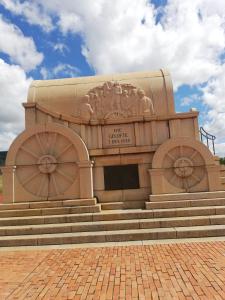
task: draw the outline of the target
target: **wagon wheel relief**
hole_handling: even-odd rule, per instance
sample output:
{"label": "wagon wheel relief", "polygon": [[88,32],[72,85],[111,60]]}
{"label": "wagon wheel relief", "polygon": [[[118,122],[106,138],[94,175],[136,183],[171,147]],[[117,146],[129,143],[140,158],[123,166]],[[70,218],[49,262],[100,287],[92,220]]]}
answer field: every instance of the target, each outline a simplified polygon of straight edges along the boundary
{"label": "wagon wheel relief", "polygon": [[38,197],[52,197],[61,195],[73,184],[77,177],[78,173],[78,168],[76,163],[77,159],[77,153],[73,143],[67,138],[61,134],[54,132],[40,132],[31,136],[26,140],[23,143],[19,149],[16,156],[16,166],[17,164],[16,174],[21,185],[29,192]]}
{"label": "wagon wheel relief", "polygon": [[180,145],[170,150],[165,156],[163,162],[163,167],[165,170],[165,176],[168,182],[174,186],[183,189],[188,192],[190,188],[196,185],[203,179],[205,172],[205,164],[203,159],[200,153],[195,149],[191,147]]}

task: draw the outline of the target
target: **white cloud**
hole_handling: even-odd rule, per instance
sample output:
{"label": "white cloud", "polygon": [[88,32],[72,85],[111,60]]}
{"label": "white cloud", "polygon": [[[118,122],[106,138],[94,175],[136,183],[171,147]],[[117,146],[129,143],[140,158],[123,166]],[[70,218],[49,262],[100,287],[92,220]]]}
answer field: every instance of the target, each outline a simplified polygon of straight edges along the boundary
{"label": "white cloud", "polygon": [[[34,1],[0,0],[5,7],[16,13],[25,16],[31,11],[35,17],[27,17],[28,21],[34,19],[34,24],[41,24],[45,21],[51,27],[52,21],[51,17],[55,15],[59,27],[64,34],[69,32],[82,34],[83,40],[83,53],[90,65],[99,73],[108,73],[134,71],[139,70],[158,69],[164,67],[168,68],[172,74],[175,88],[183,84],[196,85],[208,81],[211,76],[216,76],[220,71],[220,54],[224,51],[225,39],[224,29],[225,19],[225,11],[224,0],[169,0],[167,6],[156,9],[148,0],[116,0],[112,1],[104,0],[73,0],[54,0],[48,1],[40,0]],[[61,51],[61,46],[55,49]],[[159,11],[161,16],[159,21]]]}
{"label": "white cloud", "polygon": [[[9,3],[25,5],[36,2],[37,7],[44,12],[43,19],[47,18],[50,25],[53,22],[48,20],[54,15],[57,24],[64,35],[68,33],[79,34],[83,37],[83,46],[82,51],[87,60],[97,73],[107,73],[137,71],[164,68],[168,68],[171,72],[175,89],[184,84],[199,87],[204,83],[202,102],[206,104],[209,110],[205,123],[206,129],[220,137],[217,141],[221,146],[224,140],[225,120],[224,112],[225,99],[224,95],[225,69],[221,62],[221,55],[225,53],[225,9],[224,0],[168,0],[168,4],[164,7],[157,9],[148,0],[116,0],[112,1],[104,0],[63,0],[54,0],[20,1],[10,0]],[[43,78],[50,78],[63,74],[65,70],[73,72],[68,66],[59,65],[49,71],[43,67],[41,71]]]}
{"label": "white cloud", "polygon": [[82,23],[81,18],[77,15],[73,13],[67,12],[64,13],[60,15],[60,19],[58,23],[61,29],[64,34],[68,33],[69,31],[73,33],[78,33],[82,31]]}
{"label": "white cloud", "polygon": [[209,111],[206,118],[204,127],[211,133],[217,137],[216,141],[217,145],[216,149],[217,149],[218,154],[225,156],[225,98],[225,64],[223,64],[221,68],[220,72],[216,77],[212,78],[202,90],[203,94],[202,98],[205,104],[209,107]]}
{"label": "white cloud", "polygon": [[69,52],[69,48],[66,44],[62,43],[51,43],[52,47],[53,47],[54,51],[57,51],[63,54],[65,54],[65,52]]}
{"label": "white cloud", "polygon": [[[116,0],[112,1],[102,0],[96,0],[92,6],[93,1],[86,0],[80,1],[68,1],[52,0],[45,3],[46,7],[53,13],[57,14],[59,18],[59,25],[64,35],[68,32],[79,33],[83,38],[84,43],[82,53],[97,73],[108,73],[134,71],[168,68],[171,72],[175,89],[184,84],[198,87],[204,83],[206,84],[202,100],[209,110],[205,125],[210,131],[220,137],[217,141],[222,144],[225,130],[225,117],[223,113],[218,114],[218,106],[224,110],[225,100],[224,94],[225,71],[220,58],[225,50],[225,9],[224,0],[169,0],[167,6],[157,9],[147,0]],[[184,99],[183,104],[192,100],[201,101],[198,99]],[[44,0],[39,0],[39,3],[44,3]]]}
{"label": "white cloud", "polygon": [[44,7],[40,6],[37,2],[33,1],[26,1],[22,2],[17,0],[0,0],[0,4],[4,6],[7,10],[11,11],[13,14],[21,16],[30,24],[33,25],[37,25],[41,27],[44,30],[48,32],[52,30],[53,30],[54,26],[53,26],[51,17],[46,14],[44,10]]}
{"label": "white cloud", "polygon": [[28,71],[33,69],[42,62],[43,58],[43,54],[38,52],[36,48],[35,44],[32,38],[25,37],[20,29],[16,26],[10,23],[3,19],[0,14],[0,51],[8,55],[9,55],[11,62],[21,65],[24,70]]}
{"label": "white cloud", "polygon": [[4,76],[0,76],[0,87],[1,95],[0,102],[1,106],[0,113],[0,150],[8,150],[9,146],[15,137],[23,130],[24,124],[24,110],[21,104],[22,102],[26,102],[27,93],[28,87],[31,81],[31,78],[27,78],[25,73],[21,67],[7,64],[0,58],[0,74],[4,74]]}
{"label": "white cloud", "polygon": [[76,77],[80,72],[81,71],[77,68],[69,64],[65,64],[61,63],[50,69],[49,67],[48,69],[44,67],[41,68],[40,72],[44,80],[45,79],[52,79],[60,77]]}
{"label": "white cloud", "polygon": [[179,105],[184,106],[189,106],[189,108],[191,104],[197,104],[197,102],[201,100],[200,95],[196,94],[191,94],[190,96],[186,97],[185,96],[182,100],[181,98],[181,104]]}
{"label": "white cloud", "polygon": [[48,69],[44,67],[43,66],[40,70],[40,75],[41,73],[42,79],[44,79],[45,80],[50,78]]}
{"label": "white cloud", "polygon": [[61,63],[57,65],[57,66],[53,68],[53,74],[56,75],[63,73],[68,75],[72,77],[78,76],[77,75],[80,71],[79,69],[73,66],[68,64],[63,64]]}
{"label": "white cloud", "polygon": [[225,149],[224,151],[225,147],[225,143],[215,143],[216,156],[217,155],[220,157],[225,157]]}
{"label": "white cloud", "polygon": [[[57,15],[59,19],[58,24],[64,34],[69,32],[82,34],[84,43],[82,52],[91,66],[99,73],[110,73],[168,68],[172,74],[175,88],[183,84],[196,85],[206,81],[212,76],[216,75],[220,70],[219,56],[224,51],[225,39],[224,29],[225,19],[225,8],[223,0],[197,0],[193,1],[187,0],[170,0],[164,8],[156,9],[148,0],[116,0],[112,1],[102,0],[65,1],[57,0],[46,1],[38,0],[46,10]],[[162,16],[158,23],[159,10]]]}

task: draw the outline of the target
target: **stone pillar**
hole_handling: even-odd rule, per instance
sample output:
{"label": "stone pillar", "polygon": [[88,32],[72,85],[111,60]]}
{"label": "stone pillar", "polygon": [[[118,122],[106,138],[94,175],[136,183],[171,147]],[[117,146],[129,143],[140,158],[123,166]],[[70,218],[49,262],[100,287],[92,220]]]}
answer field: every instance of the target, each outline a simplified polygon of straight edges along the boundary
{"label": "stone pillar", "polygon": [[156,125],[156,121],[152,121],[151,123],[151,127],[152,133],[151,131],[152,137],[152,143],[153,145],[157,145],[158,143],[157,130]]}
{"label": "stone pillar", "polygon": [[170,138],[173,138],[181,136],[181,120],[179,119],[171,119],[173,120],[169,120],[169,126]]}
{"label": "stone pillar", "polygon": [[77,163],[79,168],[80,182],[80,198],[93,198],[93,179],[92,172],[93,162],[91,161],[82,161]]}
{"label": "stone pillar", "polygon": [[36,103],[23,103],[23,105],[25,109],[25,125],[26,129],[27,129],[35,125],[36,125]]}
{"label": "stone pillar", "polygon": [[15,174],[16,166],[6,166],[1,168],[3,176],[3,202],[6,203],[14,203],[15,201]]}
{"label": "stone pillar", "polygon": [[198,121],[198,114],[197,116],[193,118],[194,128],[194,133],[196,140],[200,140],[199,128]]}
{"label": "stone pillar", "polygon": [[210,165],[206,166],[206,167],[208,178],[208,185],[209,191],[216,191],[221,190],[220,177],[220,165]]}
{"label": "stone pillar", "polygon": [[151,188],[151,192],[154,196],[156,194],[160,194],[164,193],[163,180],[163,174],[164,170],[160,169],[149,169],[148,171],[150,176]]}

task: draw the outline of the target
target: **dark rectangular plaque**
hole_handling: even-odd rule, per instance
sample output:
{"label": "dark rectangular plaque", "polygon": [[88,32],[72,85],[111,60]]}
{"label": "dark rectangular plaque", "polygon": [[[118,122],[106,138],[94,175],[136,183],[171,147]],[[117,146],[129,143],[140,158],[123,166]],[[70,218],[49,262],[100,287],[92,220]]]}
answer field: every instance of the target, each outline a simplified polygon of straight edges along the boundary
{"label": "dark rectangular plaque", "polygon": [[109,166],[104,167],[104,176],[105,190],[114,190],[133,189],[138,189],[139,187],[139,182],[138,165],[136,164],[133,164],[129,165]]}

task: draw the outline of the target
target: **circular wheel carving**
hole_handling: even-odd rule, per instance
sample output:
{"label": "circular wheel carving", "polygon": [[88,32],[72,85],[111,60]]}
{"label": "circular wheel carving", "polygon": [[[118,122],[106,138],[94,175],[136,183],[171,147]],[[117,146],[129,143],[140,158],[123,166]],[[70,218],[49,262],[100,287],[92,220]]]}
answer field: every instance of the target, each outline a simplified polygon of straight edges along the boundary
{"label": "circular wheel carving", "polygon": [[200,153],[195,149],[191,147],[181,145],[174,148],[169,151],[165,156],[163,162],[163,167],[165,170],[165,176],[168,182],[174,186],[183,189],[187,191],[192,187],[196,185],[203,179],[205,172],[204,160]]}
{"label": "circular wheel carving", "polygon": [[55,157],[51,155],[44,155],[40,157],[38,161],[39,168],[40,172],[45,174],[48,173],[50,174],[51,173],[55,171],[56,167],[56,165],[57,161]]}
{"label": "circular wheel carving", "polygon": [[16,174],[19,181],[23,188],[34,195],[40,197],[52,197],[61,195],[73,184],[77,177],[78,173],[78,168],[76,163],[77,159],[77,152],[72,142],[66,137],[60,133],[48,131],[43,131],[32,135],[25,140],[19,149],[16,155],[16,166],[17,164]]}
{"label": "circular wheel carving", "polygon": [[177,176],[185,178],[185,177],[189,177],[193,172],[194,168],[193,167],[193,163],[190,159],[185,157],[181,157],[176,160],[174,164],[174,172],[175,172]]}

